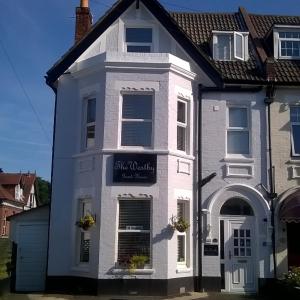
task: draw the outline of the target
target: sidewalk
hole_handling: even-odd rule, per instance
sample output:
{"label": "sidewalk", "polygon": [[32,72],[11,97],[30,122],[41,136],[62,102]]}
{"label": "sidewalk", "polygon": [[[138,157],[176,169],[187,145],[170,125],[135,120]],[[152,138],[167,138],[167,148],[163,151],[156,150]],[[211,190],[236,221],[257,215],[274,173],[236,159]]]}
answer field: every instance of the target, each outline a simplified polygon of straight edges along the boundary
{"label": "sidewalk", "polygon": [[258,300],[267,300],[267,298],[262,298],[257,296],[251,295],[239,295],[215,293],[190,293],[184,296],[176,297],[164,298],[160,297],[138,296],[118,296],[114,295],[108,296],[91,296],[63,295],[55,294],[51,295],[47,294],[7,294],[0,297],[1,300],[54,300],[198,300],[196,299],[205,300]]}

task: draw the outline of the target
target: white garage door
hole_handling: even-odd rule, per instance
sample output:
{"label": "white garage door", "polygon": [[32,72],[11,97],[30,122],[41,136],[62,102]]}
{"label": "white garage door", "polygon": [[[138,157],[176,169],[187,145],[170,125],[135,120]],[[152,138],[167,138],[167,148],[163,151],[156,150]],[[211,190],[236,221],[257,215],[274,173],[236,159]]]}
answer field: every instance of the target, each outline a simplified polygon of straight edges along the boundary
{"label": "white garage door", "polygon": [[18,243],[17,256],[16,279],[16,291],[44,291],[45,285],[47,258],[48,230],[48,225],[40,223],[32,223],[30,224],[20,224],[18,227]]}

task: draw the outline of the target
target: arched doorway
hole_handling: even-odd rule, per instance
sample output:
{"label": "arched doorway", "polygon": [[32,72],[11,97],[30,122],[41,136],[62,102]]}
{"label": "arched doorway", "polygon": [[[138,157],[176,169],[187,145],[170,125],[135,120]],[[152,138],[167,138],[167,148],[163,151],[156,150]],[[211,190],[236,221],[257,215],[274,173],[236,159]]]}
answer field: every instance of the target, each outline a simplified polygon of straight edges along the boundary
{"label": "arched doorway", "polygon": [[224,290],[228,292],[245,292],[249,293],[256,292],[257,288],[255,249],[255,218],[253,209],[247,201],[239,197],[235,197],[227,200],[222,206],[220,210],[220,252],[221,274],[221,279]]}

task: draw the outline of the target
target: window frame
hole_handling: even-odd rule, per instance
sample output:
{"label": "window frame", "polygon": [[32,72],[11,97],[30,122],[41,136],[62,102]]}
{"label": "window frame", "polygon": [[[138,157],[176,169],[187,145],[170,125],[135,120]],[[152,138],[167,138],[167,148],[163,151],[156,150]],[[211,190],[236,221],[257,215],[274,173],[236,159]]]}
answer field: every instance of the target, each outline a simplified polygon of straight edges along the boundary
{"label": "window frame", "polygon": [[294,33],[292,32],[299,33],[300,35],[300,27],[298,30],[292,29],[294,30],[289,30],[288,28],[285,30],[281,30],[277,32],[278,36],[278,57],[281,59],[291,59],[295,60],[300,59],[300,50],[298,56],[294,56],[282,55],[282,42],[287,41],[291,41],[291,42],[295,41],[299,42],[299,50],[300,48],[300,37],[298,38],[286,38],[280,37],[280,33],[285,33],[289,32]]}
{"label": "window frame", "polygon": [[[247,60],[249,55],[248,52],[248,48],[246,44],[248,41],[249,32],[233,31],[217,31],[213,30],[212,32],[213,38],[212,53],[213,51],[213,59],[217,61],[232,61],[236,60],[245,61]],[[229,36],[230,48],[229,50],[230,54],[230,59],[223,59],[217,58],[217,53],[215,53],[215,47],[218,43],[218,35],[227,35]],[[241,50],[242,56],[237,55],[237,37],[241,37],[242,39],[242,48]]]}
{"label": "window frame", "polygon": [[[176,104],[177,104],[176,124],[176,133],[177,131],[176,142],[177,140],[176,150],[184,153],[188,153],[189,151],[189,102],[184,99],[178,97],[177,100]],[[178,149],[178,127],[186,129],[185,130],[185,135],[184,150],[180,149]],[[185,123],[178,121],[178,104],[179,102],[184,104],[185,106]]]}
{"label": "window frame", "polygon": [[[119,233],[142,233],[149,234],[149,263],[144,265],[144,270],[147,269],[151,269],[152,263],[152,232],[153,206],[152,208],[153,203],[152,199],[134,198],[135,199],[129,198],[119,198],[118,201],[117,208],[117,212],[116,216],[117,218],[116,225],[117,223],[116,231],[116,235],[115,262],[115,266],[118,268],[124,269],[124,267],[120,265],[118,261],[119,251]],[[120,224],[120,201],[125,201],[123,200],[136,201],[149,201],[150,203],[150,209],[149,230],[135,229],[121,229],[119,228]]]}
{"label": "window frame", "polygon": [[[83,140],[83,149],[86,150],[95,149],[96,147],[96,132],[97,106],[97,101],[96,97],[89,97],[84,99],[84,126],[83,131],[84,129]],[[89,101],[93,101],[94,100],[95,102],[95,121],[91,122],[88,122],[88,109]],[[88,127],[92,127],[90,126],[94,126],[94,144],[90,146],[89,147],[87,142],[88,140]]]}
{"label": "window frame", "polygon": [[[154,93],[140,92],[122,92],[120,96],[120,113],[119,118],[120,122],[119,137],[119,148],[122,149],[153,149],[154,145],[154,120],[155,114],[154,116],[155,106],[155,97]],[[124,95],[146,95],[151,96],[152,106],[151,104],[152,112],[152,119],[129,119],[123,118],[123,103]],[[150,142],[150,146],[132,145],[122,145],[122,138],[123,122],[130,122],[151,123],[151,131]]]}
{"label": "window frame", "polygon": [[[189,234],[190,230],[189,228],[184,232],[175,231],[177,232],[176,238],[177,242],[176,263],[177,269],[184,269],[189,268],[189,249],[190,239]],[[190,224],[189,201],[179,200],[177,200],[177,201],[177,217],[181,217]],[[179,262],[178,257],[178,251],[179,237],[183,237],[184,245],[184,260]],[[182,204],[182,216],[179,215],[179,211],[178,207]]]}
{"label": "window frame", "polygon": [[[251,126],[250,113],[250,109],[248,106],[244,105],[237,105],[229,103],[226,108],[226,116],[227,114],[226,121],[226,130],[225,134],[226,136],[225,141],[226,141],[225,145],[226,151],[225,150],[226,156],[227,157],[232,158],[250,158],[252,155],[252,151]],[[247,154],[237,153],[228,153],[228,132],[231,132],[248,132],[248,138],[249,150]],[[230,117],[229,113],[230,109],[231,108],[237,108],[246,109],[247,111],[247,127],[229,127]]]}
{"label": "window frame", "polygon": [[[86,231],[78,227],[76,229],[76,237],[77,235],[76,242],[76,249],[77,247],[76,256],[76,265],[81,266],[88,266],[90,265],[91,251],[91,246],[92,238],[90,230]],[[81,261],[81,241],[82,233],[85,234],[89,234],[90,236],[89,255],[89,260],[87,261]],[[90,209],[91,211],[89,212],[92,216],[92,199],[90,198],[80,198],[78,199],[77,212],[77,217],[76,221],[78,221],[84,214],[83,209],[84,211],[84,205],[89,204],[91,208]]]}
{"label": "window frame", "polygon": [[290,108],[290,128],[291,144],[291,151],[292,157],[300,157],[300,152],[298,153],[295,152],[294,138],[293,133],[293,125],[299,126],[300,128],[300,121],[298,122],[293,122],[291,118],[292,111],[292,108],[297,108],[299,111],[300,114],[300,106],[295,105],[291,105]]}
{"label": "window frame", "polygon": [[[124,49],[126,53],[153,53],[154,51],[154,30],[153,26],[145,25],[140,25],[136,24],[138,25],[128,25],[124,26]],[[152,41],[151,43],[137,42],[127,42],[127,34],[126,36],[127,30],[128,28],[143,29],[151,29],[152,31]],[[128,47],[126,46],[150,46],[150,51],[148,52],[144,52],[128,51]]]}

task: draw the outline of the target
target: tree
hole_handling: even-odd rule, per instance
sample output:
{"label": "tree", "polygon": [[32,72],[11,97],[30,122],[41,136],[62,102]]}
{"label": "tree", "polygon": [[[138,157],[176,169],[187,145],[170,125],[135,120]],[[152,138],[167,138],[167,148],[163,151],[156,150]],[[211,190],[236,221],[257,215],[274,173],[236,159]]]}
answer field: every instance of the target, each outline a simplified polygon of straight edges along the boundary
{"label": "tree", "polygon": [[49,182],[45,180],[40,177],[37,177],[38,199],[38,206],[45,205],[43,204],[48,204],[50,201],[51,186],[50,182]]}

